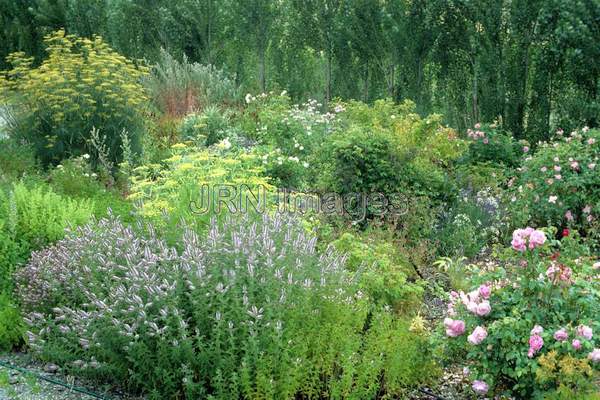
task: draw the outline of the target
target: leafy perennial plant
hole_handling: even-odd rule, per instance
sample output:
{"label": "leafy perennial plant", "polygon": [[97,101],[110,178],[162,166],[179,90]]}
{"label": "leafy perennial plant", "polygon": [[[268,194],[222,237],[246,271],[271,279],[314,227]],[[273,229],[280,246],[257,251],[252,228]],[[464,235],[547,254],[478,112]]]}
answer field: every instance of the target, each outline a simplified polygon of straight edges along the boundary
{"label": "leafy perennial plant", "polygon": [[105,219],[72,232],[56,245],[34,254],[29,264],[17,273],[18,294],[25,312],[30,346],[42,357],[58,363],[67,369],[128,385],[131,389],[149,394],[151,398],[295,398],[318,398],[326,392],[332,398],[373,398],[382,392],[399,393],[403,387],[427,379],[429,374],[416,376],[414,371],[433,370],[428,353],[421,350],[427,340],[423,331],[408,335],[408,327],[386,311],[371,312],[368,296],[359,291],[353,275],[346,273],[343,256],[330,249],[320,254],[316,251],[316,238],[306,235],[303,227],[294,218],[265,216],[261,223],[245,218],[229,219],[222,225],[213,220],[205,239],[187,229],[178,252],[156,237],[152,227],[134,229],[124,226],[116,219]]}

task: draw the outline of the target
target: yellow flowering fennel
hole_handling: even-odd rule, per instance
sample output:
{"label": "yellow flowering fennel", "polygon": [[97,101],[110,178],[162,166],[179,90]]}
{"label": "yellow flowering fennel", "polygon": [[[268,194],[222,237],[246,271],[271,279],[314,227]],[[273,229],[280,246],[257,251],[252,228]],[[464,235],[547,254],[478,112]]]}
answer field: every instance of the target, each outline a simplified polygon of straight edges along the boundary
{"label": "yellow flowering fennel", "polygon": [[[48,159],[55,159],[85,151],[86,138],[93,125],[111,140],[112,135],[118,135],[124,128],[130,131],[139,128],[148,99],[139,80],[149,72],[146,67],[137,65],[115,52],[98,36],[88,39],[66,34],[62,29],[44,37],[48,57],[37,67],[33,66],[34,59],[21,52],[12,53],[6,58],[13,68],[0,74],[0,104],[7,104],[15,109],[21,126],[19,134],[37,146]],[[50,133],[50,139],[43,136]]]}
{"label": "yellow flowering fennel", "polygon": [[[236,204],[249,195],[248,189],[256,196],[259,190],[274,196],[275,189],[262,174],[262,170],[258,159],[255,155],[248,153],[228,157],[218,153],[214,153],[207,149],[199,149],[188,147],[184,144],[177,144],[172,147],[173,155],[163,161],[167,166],[149,165],[135,169],[129,199],[140,203],[140,211],[143,216],[160,221],[162,216],[166,213],[170,213],[177,217],[188,220],[201,217],[192,212],[190,202],[199,203],[201,199],[201,187],[206,184],[211,190],[222,185],[232,185],[239,189],[243,184],[247,191],[240,190],[235,198]],[[212,215],[215,210],[211,209],[207,215]],[[214,207],[216,202],[213,196],[212,200]],[[268,202],[270,206],[275,202]]]}

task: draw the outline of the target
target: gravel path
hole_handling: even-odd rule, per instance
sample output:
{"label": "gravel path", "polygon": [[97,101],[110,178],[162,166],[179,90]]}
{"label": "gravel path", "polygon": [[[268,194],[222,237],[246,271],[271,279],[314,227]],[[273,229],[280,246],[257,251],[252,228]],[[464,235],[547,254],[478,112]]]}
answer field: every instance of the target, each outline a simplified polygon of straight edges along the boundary
{"label": "gravel path", "polygon": [[[19,371],[0,365],[0,400],[93,400],[101,398],[108,400],[142,400],[125,396],[107,387],[98,387],[91,383],[62,373],[58,367],[52,364],[40,364],[24,353],[6,353],[0,355],[0,362],[24,369],[30,372]],[[99,397],[80,393],[72,388],[80,388],[101,396]],[[42,378],[48,378],[52,380],[64,383],[67,387],[46,381]]]}

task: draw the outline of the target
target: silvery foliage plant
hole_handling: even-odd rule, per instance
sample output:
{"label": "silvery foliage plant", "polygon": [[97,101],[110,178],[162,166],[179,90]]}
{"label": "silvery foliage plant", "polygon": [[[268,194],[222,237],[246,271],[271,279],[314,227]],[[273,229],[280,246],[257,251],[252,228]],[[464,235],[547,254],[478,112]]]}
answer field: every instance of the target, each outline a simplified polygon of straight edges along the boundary
{"label": "silvery foliage plant", "polygon": [[[185,228],[178,249],[169,247],[150,226],[128,227],[113,217],[96,221],[72,231],[54,246],[33,254],[29,263],[16,274],[17,293],[26,314],[29,345],[45,357],[52,358],[66,367],[129,382],[135,389],[145,391],[159,390],[164,396],[184,392],[202,395],[202,390],[221,392],[224,397],[234,395],[245,380],[254,379],[243,371],[261,363],[261,358],[289,353],[289,359],[282,358],[270,376],[285,374],[287,369],[301,370],[311,351],[297,330],[322,326],[333,312],[354,318],[352,329],[362,327],[360,319],[354,317],[363,306],[362,296],[344,269],[344,257],[330,249],[320,253],[316,251],[316,238],[309,234],[293,216],[264,216],[257,219],[249,216],[235,216],[220,224],[213,221],[205,236]],[[290,395],[299,387],[282,389]]]}

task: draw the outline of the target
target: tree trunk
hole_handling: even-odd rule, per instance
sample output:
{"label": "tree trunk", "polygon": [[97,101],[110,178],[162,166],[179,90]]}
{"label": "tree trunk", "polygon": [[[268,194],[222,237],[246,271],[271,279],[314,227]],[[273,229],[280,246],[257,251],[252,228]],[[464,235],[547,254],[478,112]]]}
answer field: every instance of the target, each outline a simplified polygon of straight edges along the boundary
{"label": "tree trunk", "polygon": [[266,91],[266,82],[265,61],[265,49],[263,45],[259,46],[259,81],[261,90],[264,94]]}

